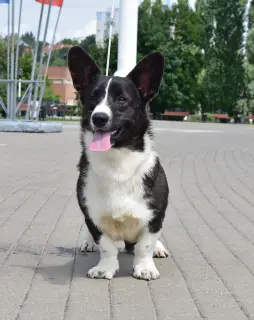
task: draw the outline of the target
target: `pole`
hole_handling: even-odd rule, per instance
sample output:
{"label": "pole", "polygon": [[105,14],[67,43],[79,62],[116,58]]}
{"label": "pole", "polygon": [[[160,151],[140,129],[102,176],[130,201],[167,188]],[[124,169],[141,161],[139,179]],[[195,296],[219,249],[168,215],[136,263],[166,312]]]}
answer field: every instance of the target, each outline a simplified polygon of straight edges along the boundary
{"label": "pole", "polygon": [[[7,29],[8,37],[7,54],[7,79],[10,80],[10,1],[8,4],[8,14]],[[10,82],[8,82],[7,85],[7,116],[9,119],[10,115],[10,105],[11,107],[10,98]]]}
{"label": "pole", "polygon": [[18,71],[18,60],[19,56],[20,40],[20,30],[21,22],[22,12],[23,0],[20,0],[20,4],[19,17],[18,24],[17,41],[16,57],[15,70],[15,79],[17,79]]}
{"label": "pole", "polygon": [[138,0],[120,0],[119,25],[118,51],[118,69],[115,75],[125,76],[134,68],[136,64],[137,50],[137,43],[138,21]]}
{"label": "pole", "polygon": [[18,96],[20,102],[21,94],[21,77],[18,82]]}
{"label": "pole", "polygon": [[107,56],[107,60],[106,71],[106,75],[107,77],[109,72],[110,56],[111,51],[112,35],[114,19],[114,12],[115,2],[116,1],[112,0],[112,3],[111,18],[110,22],[109,37],[108,49]]}
{"label": "pole", "polygon": [[10,99],[11,102],[10,107],[10,116],[11,120],[14,120],[15,115],[14,114],[16,108],[15,107],[15,96],[14,77],[14,58],[15,52],[14,54],[15,48],[15,38],[14,40],[15,34],[15,1],[12,1],[12,35],[11,54],[11,74],[10,78],[11,82]]}
{"label": "pole", "polygon": [[[15,93],[14,99],[15,103],[14,104],[14,110],[13,114],[14,120],[16,117],[16,104],[17,98],[16,100],[17,84],[18,66],[19,55],[20,41],[20,30],[21,22],[22,12],[23,0],[20,0],[19,16],[18,23],[17,41],[16,55],[15,64],[14,84],[14,95]],[[18,84],[20,87],[20,82]]]}
{"label": "pole", "polygon": [[46,39],[49,23],[51,11],[52,5],[52,1],[54,0],[50,0],[48,11],[48,12],[45,29],[44,34],[43,42],[41,52],[39,66],[37,80],[35,88],[35,90],[33,98],[32,115],[32,119],[30,120],[33,120],[33,116],[36,104],[36,102],[38,95],[39,87],[41,79],[41,74],[43,61],[44,53],[44,49],[46,41]]}
{"label": "pole", "polygon": [[42,4],[41,7],[39,22],[37,33],[36,41],[33,56],[33,62],[31,76],[31,82],[32,80],[31,86],[29,89],[27,104],[26,113],[26,120],[30,119],[29,118],[29,114],[32,96],[32,90],[33,92],[35,74],[37,58],[38,54],[39,44],[39,40],[42,22],[43,15],[44,9],[44,4]]}
{"label": "pole", "polygon": [[40,119],[39,118],[39,114],[41,107],[43,97],[45,89],[47,75],[50,62],[52,51],[55,41],[55,37],[56,33],[60,18],[62,9],[62,7],[60,7],[58,14],[56,23],[52,40],[50,48],[48,55],[48,57],[46,67],[44,72],[44,76],[42,86],[40,92],[40,96],[39,100],[38,109],[36,117],[36,120]]}

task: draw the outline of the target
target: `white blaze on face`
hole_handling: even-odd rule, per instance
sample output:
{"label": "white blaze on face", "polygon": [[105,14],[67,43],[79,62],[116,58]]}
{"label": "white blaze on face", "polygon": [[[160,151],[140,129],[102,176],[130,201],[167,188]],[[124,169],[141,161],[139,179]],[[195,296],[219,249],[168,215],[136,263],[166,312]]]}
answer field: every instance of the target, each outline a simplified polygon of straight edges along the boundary
{"label": "white blaze on face", "polygon": [[[108,104],[108,93],[110,84],[112,80],[112,77],[108,82],[105,88],[105,95],[102,101],[96,106],[91,115],[91,119],[92,119],[92,116],[96,113],[105,113],[109,116],[109,120],[111,123],[112,119],[112,112]],[[94,127],[94,126],[91,120],[91,125],[93,129]]]}
{"label": "white blaze on face", "polygon": [[[93,138],[91,143],[89,145],[89,149],[92,151],[108,151],[112,148],[111,141],[111,134],[112,132],[106,130],[99,131],[101,130],[95,130],[93,134]],[[90,123],[91,121],[91,126],[93,130],[95,129],[93,124],[92,117],[97,113],[105,113],[108,115],[109,119],[109,128],[113,117],[112,112],[108,103],[108,93],[110,84],[112,80],[112,77],[108,82],[105,89],[105,95],[102,101],[97,105],[92,113]]]}

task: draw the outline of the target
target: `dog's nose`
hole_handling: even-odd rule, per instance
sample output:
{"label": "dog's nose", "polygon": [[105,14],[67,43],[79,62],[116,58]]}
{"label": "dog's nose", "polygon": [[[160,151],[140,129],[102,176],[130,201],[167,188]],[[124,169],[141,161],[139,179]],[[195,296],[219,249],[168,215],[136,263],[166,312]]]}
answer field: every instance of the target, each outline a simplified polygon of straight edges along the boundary
{"label": "dog's nose", "polygon": [[99,128],[101,128],[106,125],[109,120],[109,117],[107,113],[103,112],[97,112],[95,113],[94,113],[92,117],[92,121],[94,125],[95,126]]}

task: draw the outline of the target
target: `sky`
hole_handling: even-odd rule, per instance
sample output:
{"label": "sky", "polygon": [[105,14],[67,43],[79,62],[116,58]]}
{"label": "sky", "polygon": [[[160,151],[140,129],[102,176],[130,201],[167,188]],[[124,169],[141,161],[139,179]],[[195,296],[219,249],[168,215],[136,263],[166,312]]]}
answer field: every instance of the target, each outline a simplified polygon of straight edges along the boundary
{"label": "sky", "polygon": [[[85,37],[96,32],[96,11],[104,11],[111,7],[112,3],[112,0],[64,0],[64,2],[58,28],[56,35],[56,42],[64,38]],[[21,25],[21,34],[27,31],[32,31],[35,35],[37,31],[41,5],[34,0],[23,0],[23,9]],[[7,33],[7,4],[0,4],[0,35]],[[59,8],[57,7],[52,7],[50,22],[48,32],[47,41],[51,42],[54,28]],[[16,6],[16,15],[15,20],[17,32],[19,1],[15,1]],[[43,25],[45,29],[46,15],[44,12]],[[119,0],[115,0],[115,7],[119,7]],[[190,0],[192,6],[195,0]],[[49,6],[45,6],[46,11]]]}

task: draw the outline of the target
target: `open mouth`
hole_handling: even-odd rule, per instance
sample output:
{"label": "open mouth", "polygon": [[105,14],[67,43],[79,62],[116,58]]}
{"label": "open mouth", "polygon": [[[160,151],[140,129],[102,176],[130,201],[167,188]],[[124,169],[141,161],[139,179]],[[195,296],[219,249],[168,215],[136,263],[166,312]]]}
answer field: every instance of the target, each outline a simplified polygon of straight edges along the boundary
{"label": "open mouth", "polygon": [[93,132],[93,139],[89,146],[89,149],[92,151],[102,152],[110,150],[114,144],[114,140],[120,135],[123,129],[121,128],[113,131],[109,131],[97,130]]}

